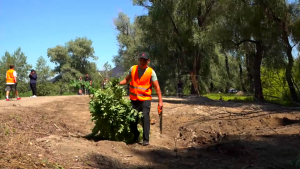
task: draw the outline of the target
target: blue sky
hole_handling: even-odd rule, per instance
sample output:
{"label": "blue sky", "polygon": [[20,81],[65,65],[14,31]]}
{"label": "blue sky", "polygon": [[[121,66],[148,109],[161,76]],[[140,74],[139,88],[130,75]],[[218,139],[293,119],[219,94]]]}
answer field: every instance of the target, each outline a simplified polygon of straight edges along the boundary
{"label": "blue sky", "polygon": [[95,55],[99,58],[96,62],[100,70],[106,61],[113,65],[112,60],[113,56],[117,54],[118,48],[116,38],[117,32],[114,28],[113,21],[117,16],[120,11],[125,13],[133,20],[136,15],[146,13],[146,10],[141,7],[133,6],[131,0],[111,0],[107,1],[101,0],[0,0],[0,56],[4,56],[5,50],[12,54],[19,46],[28,58],[28,63],[35,66],[37,58],[41,56],[47,59],[49,65],[53,68],[55,65],[48,60],[47,53],[47,49],[59,45],[63,45],[70,40],[79,37],[86,37],[92,40],[95,51]]}
{"label": "blue sky", "polygon": [[63,45],[70,40],[79,37],[86,37],[92,40],[95,51],[95,55],[98,56],[97,64],[99,69],[102,69],[103,64],[108,61],[113,66],[112,60],[113,56],[117,54],[118,48],[116,37],[117,33],[113,24],[113,19],[117,17],[120,11],[125,13],[133,20],[136,15],[146,13],[146,10],[141,7],[133,6],[131,0],[111,0],[107,1],[99,0],[0,0],[0,56],[4,56],[5,50],[12,54],[19,46],[27,57],[28,63],[35,66],[37,58],[41,56],[47,59],[49,65],[53,68],[55,65],[48,60],[47,53],[47,49],[59,45]]}

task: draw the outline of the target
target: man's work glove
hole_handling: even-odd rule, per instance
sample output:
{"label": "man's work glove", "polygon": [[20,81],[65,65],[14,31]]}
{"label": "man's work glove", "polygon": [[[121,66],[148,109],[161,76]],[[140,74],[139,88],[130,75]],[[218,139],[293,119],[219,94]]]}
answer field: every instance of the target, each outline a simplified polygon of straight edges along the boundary
{"label": "man's work glove", "polygon": [[158,114],[160,115],[162,112],[162,107],[158,106]]}

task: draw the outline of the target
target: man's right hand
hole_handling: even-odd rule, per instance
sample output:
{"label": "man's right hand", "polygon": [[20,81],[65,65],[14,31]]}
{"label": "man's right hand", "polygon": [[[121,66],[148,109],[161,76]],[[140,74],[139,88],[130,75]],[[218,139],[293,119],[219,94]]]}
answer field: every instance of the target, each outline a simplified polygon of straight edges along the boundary
{"label": "man's right hand", "polygon": [[129,75],[128,75],[124,78],[126,79],[124,79],[121,81],[120,81],[119,85],[126,85],[128,81],[129,82],[131,80],[131,76]]}
{"label": "man's right hand", "polygon": [[163,107],[160,105],[158,105],[158,114],[160,115],[162,113]]}

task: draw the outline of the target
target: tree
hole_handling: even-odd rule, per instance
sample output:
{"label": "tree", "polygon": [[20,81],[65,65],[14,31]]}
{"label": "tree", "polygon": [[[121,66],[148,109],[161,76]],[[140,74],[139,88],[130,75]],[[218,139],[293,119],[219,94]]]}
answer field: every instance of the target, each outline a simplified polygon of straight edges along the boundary
{"label": "tree", "polygon": [[[195,0],[191,1],[181,0],[133,0],[134,5],[142,6],[147,10],[147,14],[136,17],[132,24],[125,13],[120,13],[115,22],[116,28],[119,32],[117,38],[120,46],[118,55],[114,59],[115,64],[127,67],[131,66],[138,51],[146,51],[151,54],[150,64],[156,71],[163,90],[172,87],[178,79],[185,79],[191,94],[200,94],[218,90],[225,91],[232,87],[248,92],[253,93],[257,100],[264,101],[264,93],[272,92],[279,89],[271,89],[266,85],[269,80],[266,75],[275,77],[275,74],[268,74],[267,71],[276,70],[281,75],[284,67],[286,71],[286,77],[289,87],[293,78],[291,72],[292,63],[290,47],[299,46],[300,34],[300,8],[296,3],[290,4],[285,1],[278,1],[271,3],[267,1],[247,0],[242,1],[238,0]],[[295,94],[293,85],[290,89],[291,96]],[[296,73],[296,69],[292,72]]]}
{"label": "tree", "polygon": [[[274,28],[272,24],[267,24],[267,19],[261,7],[250,0],[243,1],[235,0],[222,0],[219,7],[219,11],[225,15],[218,15],[217,24],[213,29],[214,36],[222,45],[222,47],[232,53],[236,53],[242,50],[248,62],[248,68],[249,80],[251,84],[252,78],[253,78],[254,91],[254,95],[257,99],[262,101],[264,100],[263,91],[260,74],[263,59],[267,58],[275,46],[280,48],[280,44],[276,36],[278,33]],[[277,54],[272,58],[275,58],[279,55]]]}
{"label": "tree", "polygon": [[[263,10],[268,17],[270,21],[277,24],[278,30],[280,34],[277,39],[281,39],[284,45],[288,62],[287,66],[286,67],[286,80],[288,84],[290,91],[291,96],[293,100],[297,102],[299,101],[293,81],[292,70],[294,62],[294,57],[293,59],[292,51],[293,47],[297,45],[300,41],[298,36],[299,34],[297,29],[299,29],[300,24],[300,18],[299,20],[300,15],[299,10],[299,3],[287,4],[287,2],[285,1],[278,1],[275,3],[271,3],[264,0],[260,0],[256,2],[261,5]],[[295,31],[295,36],[291,36],[293,35],[292,31]],[[291,44],[291,43],[291,42],[295,44]]]}
{"label": "tree", "polygon": [[49,48],[47,51],[47,55],[51,62],[55,63],[57,65],[54,70],[56,72],[60,74],[61,72],[62,74],[62,70],[61,70],[64,65],[69,63],[70,61],[71,63],[71,58],[68,54],[67,48],[65,46],[57,45],[57,46],[53,48]]}
{"label": "tree", "polygon": [[38,83],[44,83],[49,81],[51,77],[52,79],[54,75],[54,73],[51,69],[50,66],[47,65],[47,62],[44,57],[40,56],[37,61],[36,65],[35,70],[38,75],[39,78],[37,80]]}
{"label": "tree", "polygon": [[133,4],[142,6],[148,9],[148,14],[139,18],[140,26],[144,33],[143,43],[147,43],[144,47],[149,51],[153,52],[153,55],[157,57],[158,65],[166,67],[167,66],[160,63],[170,62],[170,60],[176,61],[179,74],[183,74],[184,75],[189,74],[192,82],[191,91],[192,94],[200,94],[199,83],[200,85],[200,71],[204,74],[209,74],[209,61],[208,61],[211,56],[215,55],[214,50],[214,45],[206,35],[210,29],[209,24],[214,21],[213,15],[216,2],[215,0],[210,0],[206,1],[202,0],[193,1],[175,0],[168,0],[164,1],[160,0],[150,2],[146,0],[135,0]]}
{"label": "tree", "polygon": [[300,85],[300,57],[298,53],[298,56],[295,60],[295,64],[293,68],[294,80],[295,85],[299,94],[300,94],[300,87],[299,89]]}
{"label": "tree", "polygon": [[38,78],[37,79],[37,95],[40,96],[55,95],[59,94],[58,90],[59,92],[58,86],[49,81],[54,76],[54,72],[51,69],[47,64],[47,62],[44,57],[40,56],[37,61],[35,68]]}
{"label": "tree", "polygon": [[94,49],[92,46],[92,41],[86,38],[76,38],[75,40],[71,40],[64,45],[66,46],[57,45],[56,47],[48,49],[47,54],[51,61],[57,65],[54,70],[55,72],[59,74],[56,79],[60,82],[61,90],[60,88],[61,93],[64,92],[69,92],[69,83],[73,80],[77,79],[78,77],[89,73],[92,79],[96,79],[97,73],[97,68],[94,62],[89,61],[90,59],[95,60],[99,59],[94,55]]}
{"label": "tree", "polygon": [[94,54],[94,49],[92,46],[92,41],[87,39],[88,38],[76,38],[75,40],[71,40],[65,44],[68,51],[69,55],[71,59],[71,67],[75,68],[75,69],[84,74],[88,72],[90,70],[87,70],[88,65],[90,64],[89,59],[97,60],[98,59]]}
{"label": "tree", "polygon": [[119,31],[119,35],[118,33],[117,38],[119,45],[118,55],[114,56],[113,60],[116,66],[121,65],[126,69],[129,69],[132,65],[133,63],[137,62],[137,57],[136,59],[137,53],[141,50],[140,46],[139,33],[138,27],[134,21],[134,23],[130,23],[130,19],[127,15],[122,12],[121,11],[118,15],[118,16],[119,17],[114,20],[115,29]]}
{"label": "tree", "polygon": [[15,69],[17,73],[18,90],[20,93],[25,92],[26,92],[29,90],[28,81],[29,81],[28,74],[32,67],[31,65],[27,63],[27,56],[22,52],[20,46],[19,48],[11,54],[9,52],[5,52],[5,54],[6,55],[2,56],[0,63],[0,71],[4,78],[3,77],[0,81],[0,83],[5,84],[6,82],[5,76],[6,72],[9,68],[9,65],[14,65]]}
{"label": "tree", "polygon": [[90,59],[97,60],[97,58],[94,54],[94,49],[92,46],[92,41],[87,39],[88,38],[76,38],[75,40],[71,40],[64,46],[59,45],[53,48],[49,48],[47,52],[48,57],[49,57],[51,62],[55,63],[57,66],[55,69],[56,72],[62,74],[68,73],[72,72],[72,75],[85,74],[90,71],[88,65],[92,63],[88,60]]}
{"label": "tree", "polygon": [[112,67],[108,62],[106,62],[103,67],[104,69],[104,73],[105,77],[110,77],[112,72],[111,73]]}

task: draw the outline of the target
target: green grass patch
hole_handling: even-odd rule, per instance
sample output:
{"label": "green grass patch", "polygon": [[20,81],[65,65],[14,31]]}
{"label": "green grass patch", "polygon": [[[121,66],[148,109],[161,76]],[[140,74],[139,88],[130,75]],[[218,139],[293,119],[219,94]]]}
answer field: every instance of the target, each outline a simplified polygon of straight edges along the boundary
{"label": "green grass patch", "polygon": [[253,96],[247,96],[232,94],[220,94],[216,93],[218,94],[209,94],[203,95],[203,96],[213,100],[217,100],[232,101],[253,101]]}
{"label": "green grass patch", "polygon": [[73,95],[78,95],[78,93],[72,92],[68,93],[61,94],[64,96]]}
{"label": "green grass patch", "polygon": [[32,91],[28,91],[28,92],[19,93],[19,96],[22,97],[28,97],[32,96]]}
{"label": "green grass patch", "polygon": [[[246,102],[257,102],[253,97],[253,96],[245,95],[227,94],[221,94],[215,93],[217,94],[209,94],[203,95],[203,96],[213,100],[220,100],[229,101]],[[294,102],[288,100],[284,100],[280,98],[275,98],[265,97],[265,99],[267,102],[283,106],[288,107],[299,107],[299,104],[295,104]]]}

